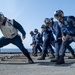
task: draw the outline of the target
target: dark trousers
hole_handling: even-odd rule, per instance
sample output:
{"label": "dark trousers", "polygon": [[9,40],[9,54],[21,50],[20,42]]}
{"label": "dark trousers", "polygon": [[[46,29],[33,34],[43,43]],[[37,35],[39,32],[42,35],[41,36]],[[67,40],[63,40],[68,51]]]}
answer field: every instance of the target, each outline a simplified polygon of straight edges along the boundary
{"label": "dark trousers", "polygon": [[45,58],[48,48],[50,49],[53,54],[54,52],[54,51],[51,45],[50,38],[51,37],[46,37],[45,39],[44,37],[43,48],[42,46],[43,51],[43,55]]}
{"label": "dark trousers", "polygon": [[32,49],[32,53],[34,56],[35,50],[35,46],[33,46]]}
{"label": "dark trousers", "polygon": [[62,43],[60,50],[60,56],[64,56],[66,49],[67,48],[68,48],[70,52],[74,55],[74,52],[72,48],[70,47],[72,46],[69,46],[70,43],[75,42],[75,36],[67,35],[66,36],[66,37],[64,41]]}
{"label": "dark trousers", "polygon": [[17,46],[23,53],[30,61],[31,59],[31,58],[27,50],[24,46],[22,42],[21,37],[18,35],[12,39],[4,38],[5,37],[0,38],[0,48],[7,45],[11,43]]}
{"label": "dark trousers", "polygon": [[[61,44],[62,46],[62,39],[60,39],[55,43],[55,48],[56,52],[55,50],[56,57],[58,57],[60,52]],[[74,55],[74,51],[70,45],[68,45],[67,48],[71,53],[73,55]],[[54,44],[52,42],[53,46],[54,46]],[[65,53],[64,54],[65,56]]]}
{"label": "dark trousers", "polygon": [[48,45],[50,46],[47,48],[46,54],[50,53],[53,54],[54,54],[54,49],[53,51],[52,45]]}
{"label": "dark trousers", "polygon": [[42,53],[42,50],[39,43],[36,43],[35,46],[35,50],[34,52],[36,55],[39,49],[40,53]]}

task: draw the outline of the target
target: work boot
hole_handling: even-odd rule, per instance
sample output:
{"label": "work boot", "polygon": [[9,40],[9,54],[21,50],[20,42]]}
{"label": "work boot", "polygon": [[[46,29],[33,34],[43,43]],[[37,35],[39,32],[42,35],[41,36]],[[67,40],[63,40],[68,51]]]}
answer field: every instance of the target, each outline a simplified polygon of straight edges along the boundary
{"label": "work boot", "polygon": [[46,57],[49,57],[49,54],[46,54]]}
{"label": "work boot", "polygon": [[30,64],[34,64],[34,61],[32,60],[28,60],[29,65]]}
{"label": "work boot", "polygon": [[52,53],[50,58],[53,59],[51,58],[55,58],[55,57],[54,53]]}
{"label": "work boot", "polygon": [[58,62],[59,58],[58,56],[56,57],[55,58],[50,61],[52,62]]}
{"label": "work boot", "polygon": [[68,57],[68,59],[75,59],[75,55],[71,55],[73,56]]}
{"label": "work boot", "polygon": [[39,56],[42,56],[42,53],[40,53]]}
{"label": "work boot", "polygon": [[37,57],[37,54],[34,54],[34,57]]}
{"label": "work boot", "polygon": [[56,57],[54,56],[49,56],[48,60],[49,59],[54,59]]}
{"label": "work boot", "polygon": [[41,57],[36,60],[45,60],[45,56],[43,54]]}
{"label": "work boot", "polygon": [[60,58],[56,63],[57,65],[64,64],[65,63],[64,58],[63,56],[60,56]]}
{"label": "work boot", "polygon": [[32,56],[34,56],[34,53],[32,51]]}

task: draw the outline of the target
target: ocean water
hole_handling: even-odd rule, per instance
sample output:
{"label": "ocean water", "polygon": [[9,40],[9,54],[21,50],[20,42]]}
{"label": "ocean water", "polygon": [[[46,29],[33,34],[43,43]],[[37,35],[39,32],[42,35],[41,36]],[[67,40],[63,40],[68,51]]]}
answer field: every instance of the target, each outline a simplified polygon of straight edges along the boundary
{"label": "ocean water", "polygon": [[[0,49],[0,52],[21,52],[21,50],[19,49]],[[32,52],[32,49],[28,49],[28,52]]]}
{"label": "ocean water", "polygon": [[[0,52],[21,52],[21,50],[19,49],[0,49]],[[28,49],[28,52],[32,52],[32,49]],[[66,52],[69,52],[69,50],[66,50]],[[74,50],[75,52],[75,49],[73,49]],[[54,50],[55,52],[55,49]]]}

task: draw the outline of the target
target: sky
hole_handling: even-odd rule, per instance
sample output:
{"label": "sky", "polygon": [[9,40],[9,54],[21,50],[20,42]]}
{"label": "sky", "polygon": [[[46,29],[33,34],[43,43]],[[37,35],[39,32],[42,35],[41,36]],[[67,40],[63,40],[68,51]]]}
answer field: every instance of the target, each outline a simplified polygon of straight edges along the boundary
{"label": "sky", "polygon": [[[41,29],[42,28],[40,28],[43,23],[44,19],[48,17],[48,18],[53,17],[54,17],[53,14],[54,16],[54,11],[59,10],[59,9],[63,10],[65,15],[74,15],[75,17],[75,0],[0,0],[0,12],[2,12],[5,16],[9,18],[13,18],[17,21],[23,26],[25,31],[26,31],[26,39],[24,40],[23,41],[24,46],[27,48],[31,48],[30,45],[30,44],[32,40],[32,39],[29,33],[31,32],[29,31],[33,31],[36,27],[39,31],[40,33]],[[17,48],[17,47],[11,44],[10,45],[3,47],[6,48]],[[73,43],[70,45],[74,48],[75,48],[75,44]],[[1,37],[3,36],[0,30],[0,37]],[[22,34],[20,33],[19,33],[20,35]]]}

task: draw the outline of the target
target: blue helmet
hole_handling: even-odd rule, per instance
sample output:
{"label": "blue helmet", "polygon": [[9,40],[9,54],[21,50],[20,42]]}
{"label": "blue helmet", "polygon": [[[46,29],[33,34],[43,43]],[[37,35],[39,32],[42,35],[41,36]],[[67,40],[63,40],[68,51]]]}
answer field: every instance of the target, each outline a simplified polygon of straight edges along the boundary
{"label": "blue helmet", "polygon": [[41,27],[41,28],[45,28],[47,26],[43,24]]}
{"label": "blue helmet", "polygon": [[37,33],[38,33],[38,29],[34,29],[34,32]]}
{"label": "blue helmet", "polygon": [[50,23],[50,19],[49,18],[45,18],[44,22],[45,24],[49,24]]}
{"label": "blue helmet", "polygon": [[51,22],[53,22],[53,18],[51,16],[50,21]]}
{"label": "blue helmet", "polygon": [[58,10],[54,12],[54,17],[60,16],[63,17],[64,16],[64,12],[62,10]]}
{"label": "blue helmet", "polygon": [[34,34],[34,32],[32,31],[30,31],[30,34]]}

